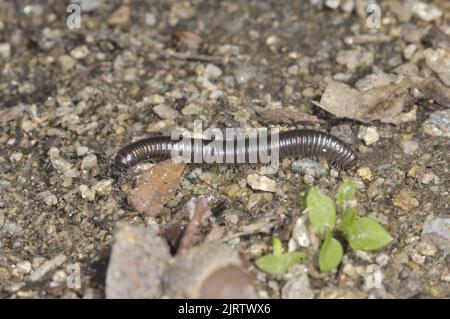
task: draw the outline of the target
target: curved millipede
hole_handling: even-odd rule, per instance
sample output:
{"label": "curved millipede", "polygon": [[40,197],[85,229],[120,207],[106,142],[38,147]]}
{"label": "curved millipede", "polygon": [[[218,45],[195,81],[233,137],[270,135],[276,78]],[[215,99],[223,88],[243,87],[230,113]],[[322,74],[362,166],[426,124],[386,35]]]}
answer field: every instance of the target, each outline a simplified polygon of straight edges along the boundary
{"label": "curved millipede", "polygon": [[[226,147],[226,141],[222,141],[224,150],[214,154],[223,158],[232,158],[236,159],[240,156],[245,156],[246,163],[249,163],[248,159],[253,156],[259,162],[259,156],[254,156],[261,151],[267,151],[271,152],[277,148],[280,160],[287,157],[297,157],[318,156],[324,158],[333,164],[345,168],[351,168],[357,163],[357,155],[347,144],[335,136],[319,131],[303,129],[279,132],[278,141],[272,143],[270,134],[267,139],[267,143],[259,143],[254,144],[250,143],[248,138],[239,141],[234,139],[232,147]],[[184,151],[191,155],[192,160],[196,156],[200,156],[211,149],[211,140],[196,139],[192,138],[187,140],[187,143],[179,143],[180,141],[172,140],[170,136],[155,137],[147,138],[130,144],[119,150],[115,158],[114,167],[118,170],[123,171],[139,163],[151,160],[158,161],[171,158],[172,151]],[[228,164],[225,160],[221,163]]]}

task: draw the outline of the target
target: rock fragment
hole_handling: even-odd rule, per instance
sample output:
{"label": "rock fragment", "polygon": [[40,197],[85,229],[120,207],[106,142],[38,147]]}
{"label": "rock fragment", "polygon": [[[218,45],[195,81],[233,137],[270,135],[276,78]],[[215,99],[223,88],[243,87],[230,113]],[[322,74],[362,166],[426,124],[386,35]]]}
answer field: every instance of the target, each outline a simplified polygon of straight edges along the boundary
{"label": "rock fragment", "polygon": [[114,242],[106,276],[106,298],[113,299],[158,298],[161,294],[161,280],[170,256],[169,248],[165,241],[149,228],[137,227],[129,225],[120,225],[114,235]]}

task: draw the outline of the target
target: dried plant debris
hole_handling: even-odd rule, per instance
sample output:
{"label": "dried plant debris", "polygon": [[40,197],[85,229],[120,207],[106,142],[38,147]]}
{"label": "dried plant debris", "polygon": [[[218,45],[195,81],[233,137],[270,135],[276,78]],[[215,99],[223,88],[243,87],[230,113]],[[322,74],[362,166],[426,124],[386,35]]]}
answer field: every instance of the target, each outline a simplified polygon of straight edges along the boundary
{"label": "dried plant debris", "polygon": [[359,91],[344,83],[332,80],[328,84],[318,106],[339,118],[346,118],[361,121],[359,122],[367,123],[378,120],[383,123],[400,124],[398,123],[416,120],[414,115],[404,111],[405,108],[413,98],[409,91],[412,86],[412,82],[408,80],[404,80],[397,84],[374,88],[364,91]]}
{"label": "dried plant debris", "polygon": [[292,107],[285,108],[271,109],[260,111],[259,114],[264,122],[268,124],[303,124],[303,125],[307,124],[311,125],[312,124],[320,123],[324,122],[315,116],[298,110]]}
{"label": "dried plant debris", "polygon": [[135,210],[148,216],[154,216],[158,215],[163,205],[173,197],[174,193],[180,182],[185,163],[174,164],[172,161],[168,160],[158,163],[143,173],[136,187],[128,195],[128,202]]}

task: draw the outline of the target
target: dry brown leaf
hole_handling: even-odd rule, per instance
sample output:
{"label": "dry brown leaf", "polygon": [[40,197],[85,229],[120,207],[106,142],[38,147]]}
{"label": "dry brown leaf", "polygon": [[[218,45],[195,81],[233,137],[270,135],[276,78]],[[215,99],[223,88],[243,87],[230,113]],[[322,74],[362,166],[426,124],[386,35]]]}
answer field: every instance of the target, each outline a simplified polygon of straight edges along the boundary
{"label": "dry brown leaf", "polygon": [[406,120],[413,120],[414,118],[410,116],[404,116],[409,113],[403,113],[404,106],[408,104],[413,98],[409,92],[413,85],[411,81],[404,80],[400,83],[382,87],[375,88],[365,91],[359,91],[343,83],[335,81],[330,81],[318,106],[339,118],[345,118],[357,120],[361,122],[366,123],[378,120],[384,123],[398,124]]}
{"label": "dry brown leaf", "polygon": [[174,164],[170,159],[159,163],[144,172],[140,182],[128,195],[128,202],[135,210],[148,216],[154,216],[158,215],[161,209],[172,197],[181,180],[182,173],[186,163]]}

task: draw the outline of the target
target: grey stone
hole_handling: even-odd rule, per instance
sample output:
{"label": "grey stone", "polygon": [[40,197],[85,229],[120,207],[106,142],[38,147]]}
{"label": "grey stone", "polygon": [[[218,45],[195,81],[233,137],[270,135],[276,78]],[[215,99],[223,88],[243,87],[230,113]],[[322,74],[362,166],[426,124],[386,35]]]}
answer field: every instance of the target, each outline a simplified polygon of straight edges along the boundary
{"label": "grey stone", "polygon": [[311,288],[310,285],[307,273],[300,270],[295,273],[288,279],[286,283],[283,287],[281,291],[282,299],[311,299],[314,297],[314,293]]}
{"label": "grey stone", "polygon": [[315,177],[320,177],[326,174],[327,170],[326,169],[321,163],[314,161],[310,159],[300,159],[302,160],[293,161],[291,165],[291,170],[295,172],[299,172],[304,174],[305,175]]}
{"label": "grey stone", "polygon": [[352,130],[350,126],[351,125],[343,124],[342,125],[338,125],[333,127],[330,132],[333,135],[337,137],[345,142],[349,144],[351,144],[355,143],[356,139],[355,135]]}
{"label": "grey stone", "polygon": [[436,218],[425,223],[422,232],[422,239],[429,242],[443,250],[450,250],[450,218]]}
{"label": "grey stone", "polygon": [[156,298],[160,296],[161,292],[161,279],[170,256],[169,249],[165,241],[152,230],[128,225],[120,225],[114,236],[114,242],[106,276],[106,298],[112,299],[123,298],[127,299],[142,298]]}
{"label": "grey stone", "polygon": [[441,136],[450,137],[450,108],[445,110],[437,111],[430,114],[430,117],[423,123],[422,128],[425,133],[432,136]]}

